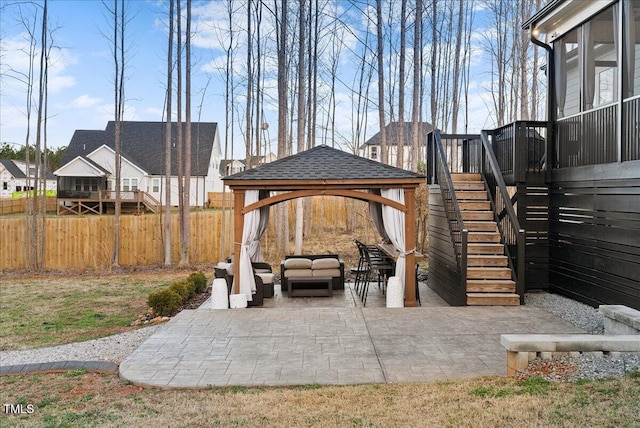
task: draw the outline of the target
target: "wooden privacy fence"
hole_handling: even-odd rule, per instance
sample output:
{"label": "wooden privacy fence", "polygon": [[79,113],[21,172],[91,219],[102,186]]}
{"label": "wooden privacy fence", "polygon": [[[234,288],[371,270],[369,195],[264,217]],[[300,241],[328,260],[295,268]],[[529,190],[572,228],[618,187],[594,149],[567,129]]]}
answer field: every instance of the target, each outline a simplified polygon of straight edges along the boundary
{"label": "wooden privacy fence", "polygon": [[[44,268],[50,270],[64,270],[101,269],[110,266],[113,256],[114,219],[111,215],[90,216],[59,216],[46,218],[46,242]],[[141,215],[122,215],[121,222],[120,264],[124,266],[162,264],[164,260],[164,213]],[[191,213],[191,246],[190,261],[194,263],[217,262],[232,253],[233,210],[210,209]],[[348,230],[371,222],[367,203],[347,198],[332,196],[317,196],[307,199],[305,228],[340,228]],[[0,218],[0,271],[27,269],[27,219],[22,216],[18,218]],[[178,213],[172,215],[172,262],[179,262],[179,244]],[[290,231],[293,239],[296,204],[294,200],[287,203]],[[266,240],[273,240],[276,217],[276,210],[272,210]],[[223,241],[222,233],[223,215],[226,216],[227,237],[224,241],[227,248],[221,248]]]}
{"label": "wooden privacy fence", "polygon": [[[87,216],[85,217],[47,217],[45,226],[46,232],[44,268],[50,270],[71,270],[98,269],[107,267],[112,263],[114,236],[114,216]],[[153,214],[140,216],[126,215],[121,217],[120,248],[120,264],[124,266],[160,264],[164,262],[164,219],[162,215]],[[191,242],[190,261],[194,263],[215,262],[231,252],[230,248],[223,251],[221,247],[222,239],[222,211],[212,211],[191,212]],[[27,268],[27,218],[0,218],[0,270],[19,270]],[[172,246],[172,261],[179,262],[179,243],[178,214],[172,214],[171,242]],[[232,212],[226,212],[229,237],[232,229]]]}
{"label": "wooden privacy fence", "polygon": [[[27,198],[14,198],[10,199],[0,199],[0,215],[12,214],[17,213],[24,213],[26,210]],[[57,201],[55,197],[46,197],[46,211],[55,211],[57,206]],[[33,203],[34,199],[28,199]]]}

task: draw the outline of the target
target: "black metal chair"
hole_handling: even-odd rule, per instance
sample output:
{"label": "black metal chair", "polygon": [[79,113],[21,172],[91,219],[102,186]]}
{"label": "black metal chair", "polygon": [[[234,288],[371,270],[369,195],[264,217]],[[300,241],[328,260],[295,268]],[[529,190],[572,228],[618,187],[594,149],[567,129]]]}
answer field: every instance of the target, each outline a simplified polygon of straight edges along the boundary
{"label": "black metal chair", "polygon": [[386,286],[386,282],[389,277],[392,276],[395,269],[395,265],[393,261],[375,246],[371,245],[367,245],[357,241],[364,257],[363,281],[359,287],[359,295],[365,307],[368,294],[369,285],[371,280],[371,274],[375,273],[377,277],[378,287],[382,290],[384,295]]}

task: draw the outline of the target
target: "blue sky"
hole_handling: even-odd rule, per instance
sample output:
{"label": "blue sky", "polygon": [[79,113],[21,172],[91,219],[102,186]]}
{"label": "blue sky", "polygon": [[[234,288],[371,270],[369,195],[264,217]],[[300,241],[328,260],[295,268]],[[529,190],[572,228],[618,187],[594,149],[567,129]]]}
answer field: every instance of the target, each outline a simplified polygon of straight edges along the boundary
{"label": "blue sky", "polygon": [[[50,0],[49,13],[51,25],[58,27],[53,36],[57,48],[53,53],[53,63],[50,67],[48,142],[49,147],[67,146],[75,129],[104,129],[108,120],[113,120],[113,61],[110,50],[110,42],[101,34],[110,31],[104,5],[98,0]],[[129,47],[126,72],[126,120],[161,121],[164,101],[166,64],[166,29],[163,22],[166,17],[165,5],[156,0],[137,0],[130,2],[129,10],[133,18],[127,34]],[[214,28],[226,25],[225,1],[194,1],[194,27],[198,30],[193,43],[194,71],[192,119],[196,122],[204,88],[210,80],[203,103],[201,121],[219,122],[224,142],[224,81],[216,67],[224,63],[224,53],[220,47],[224,32]],[[8,69],[26,70],[25,55],[19,51],[25,47],[23,28],[16,20],[15,14],[3,8],[0,34],[2,45],[0,100],[0,142],[24,144],[26,132],[25,101],[25,86],[9,76]],[[351,124],[351,99],[345,87],[339,87],[337,97],[339,102],[338,113],[341,141],[350,138]],[[470,132],[491,126],[485,95],[475,97],[470,110]],[[270,123],[269,135],[274,152],[276,135],[275,103],[265,106],[266,121]],[[348,83],[355,67],[348,52],[344,50],[341,59],[341,78]],[[236,79],[242,79],[245,57],[244,48],[240,45],[237,52],[239,64],[236,68]],[[243,157],[243,144],[238,121],[234,158]],[[368,138],[377,131],[377,111],[372,110],[368,122]],[[489,76],[477,70],[471,87],[477,91]],[[235,22],[236,28],[243,28],[245,17],[240,13]],[[346,34],[343,38],[347,45],[355,46],[356,40]],[[275,83],[267,81],[271,86],[270,94],[275,94]],[[408,101],[406,120],[410,120],[410,105]],[[265,25],[263,36],[271,30]],[[371,97],[375,97],[373,80]],[[332,5],[341,8],[341,1]]]}

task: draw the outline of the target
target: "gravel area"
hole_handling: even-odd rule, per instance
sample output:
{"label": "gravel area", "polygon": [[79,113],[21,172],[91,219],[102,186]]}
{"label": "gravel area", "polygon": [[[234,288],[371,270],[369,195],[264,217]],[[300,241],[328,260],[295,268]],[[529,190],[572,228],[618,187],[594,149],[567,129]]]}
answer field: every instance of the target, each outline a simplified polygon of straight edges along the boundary
{"label": "gravel area", "polygon": [[50,347],[11,351],[0,351],[0,362],[2,366],[63,361],[110,361],[118,364],[136,349],[139,345],[156,331],[161,325],[154,325],[98,339]]}
{"label": "gravel area", "polygon": [[525,305],[541,308],[569,322],[591,334],[604,334],[604,325],[603,318],[598,309],[563,296],[545,292],[532,292],[525,294]]}
{"label": "gravel area", "polygon": [[[621,353],[599,356],[588,353],[582,353],[579,357],[557,356],[550,360],[537,359],[531,362],[527,370],[519,374],[519,378],[536,376],[553,381],[574,381],[584,379],[594,380],[607,378],[620,377],[629,372],[640,372],[640,353]],[[534,292],[525,295],[525,304],[543,309],[567,321],[591,334],[604,334],[604,323],[603,318],[598,309],[565,297],[555,294],[543,292]]]}

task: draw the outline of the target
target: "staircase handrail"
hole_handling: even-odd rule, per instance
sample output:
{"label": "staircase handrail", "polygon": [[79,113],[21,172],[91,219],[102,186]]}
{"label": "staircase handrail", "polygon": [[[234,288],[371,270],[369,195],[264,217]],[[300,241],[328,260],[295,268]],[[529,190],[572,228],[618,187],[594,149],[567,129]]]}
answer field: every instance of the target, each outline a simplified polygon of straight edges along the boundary
{"label": "staircase handrail", "polygon": [[[510,197],[497,160],[493,152],[489,139],[489,132],[486,130],[481,130],[481,139],[483,147],[482,168],[482,174],[485,181],[496,221],[501,235],[505,242],[505,248],[507,252],[509,263],[515,275],[516,285],[516,292],[520,295],[521,304],[524,304],[524,290],[525,258],[524,254],[525,246],[525,231],[521,228]],[[496,191],[490,188],[487,179],[489,173],[495,180]],[[498,210],[506,212],[506,215],[500,218]],[[498,202],[500,199],[503,203],[504,207],[500,209]],[[510,245],[515,245],[515,253],[510,249]],[[504,230],[507,228],[511,230]]]}
{"label": "staircase handrail", "polygon": [[[467,254],[468,232],[464,224],[458,202],[456,197],[452,180],[441,140],[441,134],[439,130],[435,129],[428,135],[428,139],[432,139],[433,159],[434,174],[433,177],[435,184],[439,184],[444,203],[445,212],[449,226],[452,242],[456,256],[457,263],[460,274],[460,284],[466,288],[467,266]],[[459,241],[461,244],[460,248],[455,244]]]}
{"label": "staircase handrail", "polygon": [[144,191],[140,191],[142,198],[143,203],[146,205],[155,212],[158,208],[160,206],[160,202],[157,200],[150,194],[149,193]]}

